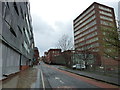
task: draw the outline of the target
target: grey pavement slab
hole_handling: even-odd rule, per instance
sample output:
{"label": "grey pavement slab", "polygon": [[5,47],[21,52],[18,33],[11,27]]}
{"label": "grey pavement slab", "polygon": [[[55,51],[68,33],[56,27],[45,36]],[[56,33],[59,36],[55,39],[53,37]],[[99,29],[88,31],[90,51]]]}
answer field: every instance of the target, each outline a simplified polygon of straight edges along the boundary
{"label": "grey pavement slab", "polygon": [[39,69],[36,67],[32,68],[29,68],[26,70],[20,72],[12,77],[6,79],[2,81],[2,88],[42,88],[41,82],[40,69]]}

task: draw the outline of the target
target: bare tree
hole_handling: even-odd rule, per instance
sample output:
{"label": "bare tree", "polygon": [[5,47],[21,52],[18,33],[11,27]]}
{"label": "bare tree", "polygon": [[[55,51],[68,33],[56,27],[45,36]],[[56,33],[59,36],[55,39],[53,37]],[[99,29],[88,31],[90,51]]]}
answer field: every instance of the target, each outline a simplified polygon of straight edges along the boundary
{"label": "bare tree", "polygon": [[84,43],[83,41],[84,45],[85,46],[82,46],[80,51],[78,55],[77,53],[77,58],[78,56],[80,60],[81,58],[81,62],[86,62],[84,63],[86,67],[86,69],[90,68],[88,67],[92,65],[92,67],[95,66],[97,66],[97,61],[96,60],[99,55],[98,54],[97,52],[96,54],[89,48],[92,48],[88,45],[87,44],[87,39],[88,38],[84,37]]}
{"label": "bare tree", "polygon": [[73,55],[71,50],[66,50],[68,51],[64,51],[62,54],[63,57],[65,61],[66,66],[71,68],[72,62],[73,62],[72,58],[72,54]]}
{"label": "bare tree", "polygon": [[71,51],[72,49],[73,51],[74,46],[72,37],[69,36],[65,34],[63,36],[62,34],[62,38],[61,36],[57,43],[57,48],[59,48],[63,51],[62,56],[64,58],[66,66],[69,67],[71,66],[71,61],[72,63],[71,54],[72,56]]}
{"label": "bare tree", "polygon": [[73,46],[73,41],[72,37],[67,36],[69,35],[63,34],[65,35],[61,35],[63,36],[58,40],[57,47],[58,48],[62,49],[62,51],[71,50],[72,50],[74,45]]}
{"label": "bare tree", "polygon": [[86,41],[86,37],[84,37],[85,42],[84,40],[84,46],[81,48],[82,52],[82,58],[81,56],[82,59],[85,63],[86,68],[88,68],[88,63],[91,53],[90,49],[89,51],[88,48]]}

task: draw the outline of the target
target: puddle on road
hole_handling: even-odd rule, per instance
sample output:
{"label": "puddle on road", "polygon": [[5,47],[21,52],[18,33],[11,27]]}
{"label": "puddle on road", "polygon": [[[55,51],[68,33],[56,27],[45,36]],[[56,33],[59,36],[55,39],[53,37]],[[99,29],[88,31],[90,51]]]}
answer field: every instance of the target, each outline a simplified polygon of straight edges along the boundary
{"label": "puddle on road", "polygon": [[30,87],[35,88],[35,85],[37,80],[37,76],[38,70],[34,68],[30,68],[26,70],[21,72],[13,77],[10,78],[2,82],[2,88],[32,88]]}

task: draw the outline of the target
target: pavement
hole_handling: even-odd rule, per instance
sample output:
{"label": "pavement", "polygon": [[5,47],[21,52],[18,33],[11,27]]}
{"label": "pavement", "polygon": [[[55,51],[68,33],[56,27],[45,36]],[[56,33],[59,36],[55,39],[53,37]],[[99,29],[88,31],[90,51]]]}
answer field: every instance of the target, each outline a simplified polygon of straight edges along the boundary
{"label": "pavement", "polygon": [[24,70],[18,73],[13,76],[9,77],[8,78],[3,80],[2,82],[2,86],[3,90],[5,88],[42,88],[41,72],[41,71],[38,67],[40,66],[33,66],[35,67],[31,67],[26,70]]}
{"label": "pavement", "polygon": [[62,67],[58,68],[58,69],[67,71],[78,75],[90,78],[100,81],[112,84],[119,86],[120,86],[120,82],[118,77],[112,77],[98,74],[86,72],[84,71],[75,70],[63,67]]}

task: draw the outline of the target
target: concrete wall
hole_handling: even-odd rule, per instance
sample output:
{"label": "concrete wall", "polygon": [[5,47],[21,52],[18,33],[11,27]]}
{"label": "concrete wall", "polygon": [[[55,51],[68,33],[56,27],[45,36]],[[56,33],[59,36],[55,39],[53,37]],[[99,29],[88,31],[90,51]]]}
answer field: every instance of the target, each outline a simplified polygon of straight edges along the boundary
{"label": "concrete wall", "polygon": [[0,39],[0,81],[2,78],[2,43]]}
{"label": "concrete wall", "polygon": [[[0,4],[0,9],[2,9],[0,15],[0,26],[2,26],[0,30],[1,30],[0,37],[0,41],[1,39],[2,43],[0,43],[0,44],[2,47],[2,56],[0,58],[0,63],[2,63],[2,75],[9,75],[16,72],[20,71],[20,67],[26,65],[30,66],[29,65],[29,61],[33,59],[33,53],[34,41],[32,28],[31,21],[30,11],[30,7],[28,2],[3,2],[1,3]],[[1,76],[1,72],[0,74]]]}
{"label": "concrete wall", "polygon": [[[2,42],[1,40],[2,36],[2,17],[1,19],[2,15],[2,2],[0,0],[0,81],[2,78],[2,44],[1,46]],[[2,85],[0,82],[0,88],[1,90],[1,85]]]}
{"label": "concrete wall", "polygon": [[7,46],[3,44],[2,45],[2,61],[3,59],[2,64],[2,74],[4,75],[8,75],[14,73],[19,72],[20,60],[20,54],[15,51]]}
{"label": "concrete wall", "polygon": [[[27,9],[27,5],[23,2],[16,2],[17,9],[19,13],[19,16],[16,12],[15,8],[14,7],[14,3],[12,2],[10,2],[6,4],[4,2],[3,5],[4,5],[3,10],[4,14],[3,15],[3,30],[2,34],[4,38],[5,42],[6,40],[8,44],[9,42],[10,46],[11,46],[18,50],[18,51],[22,53],[27,57],[32,58],[30,53],[31,51],[31,44],[35,41],[31,39],[34,37],[33,36],[31,24],[30,22],[31,22],[29,18],[30,18],[29,15],[28,11],[30,10]],[[10,27],[11,27],[13,32],[11,32]],[[14,31],[15,35],[13,33]],[[20,13],[22,12],[23,14]],[[28,22],[30,23],[27,23]]]}

